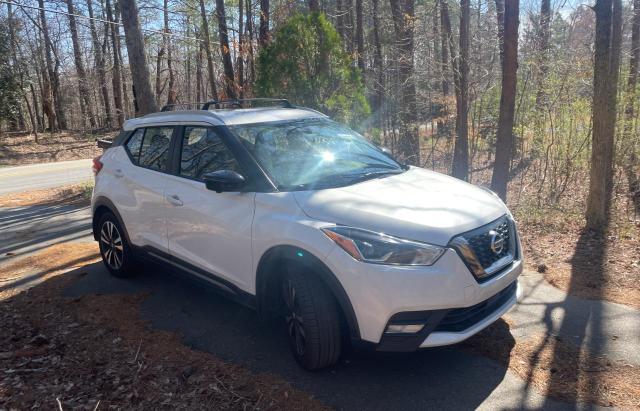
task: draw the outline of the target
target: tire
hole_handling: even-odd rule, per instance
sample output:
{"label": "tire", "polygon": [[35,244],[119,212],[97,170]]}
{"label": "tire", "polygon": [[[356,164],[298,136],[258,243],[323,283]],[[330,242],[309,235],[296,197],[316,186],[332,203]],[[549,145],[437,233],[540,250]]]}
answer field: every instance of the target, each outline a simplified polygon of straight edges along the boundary
{"label": "tire", "polygon": [[128,243],[124,235],[124,231],[115,215],[109,212],[105,212],[100,218],[98,225],[98,240],[100,251],[104,265],[113,276],[121,278],[125,278],[130,277],[135,274],[136,262],[131,247]]}
{"label": "tire", "polygon": [[297,362],[306,370],[317,370],[334,364],[338,361],[341,351],[341,326],[337,305],[333,296],[327,287],[317,277],[301,268],[290,266],[284,276],[281,286],[285,323],[291,350]]}

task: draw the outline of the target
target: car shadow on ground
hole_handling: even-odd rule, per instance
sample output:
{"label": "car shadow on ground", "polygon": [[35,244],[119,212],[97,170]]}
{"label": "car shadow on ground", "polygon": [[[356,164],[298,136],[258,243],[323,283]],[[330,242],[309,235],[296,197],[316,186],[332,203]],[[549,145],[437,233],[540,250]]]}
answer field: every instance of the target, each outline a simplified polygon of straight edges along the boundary
{"label": "car shadow on ground", "polygon": [[[474,355],[458,348],[437,348],[409,354],[385,354],[357,351],[350,351],[337,366],[317,372],[306,372],[297,365],[291,356],[283,330],[271,323],[261,322],[254,311],[227,299],[206,286],[156,266],[148,266],[144,274],[127,280],[110,277],[100,262],[82,268],[87,274],[72,284],[64,293],[70,297],[92,294],[131,293],[149,294],[141,306],[142,316],[152,327],[175,332],[182,336],[184,343],[196,349],[208,352],[230,362],[242,365],[256,372],[275,374],[289,381],[297,388],[307,391],[326,404],[341,409],[476,409],[502,383],[507,372],[505,367],[485,357]],[[515,342],[511,337],[509,348],[499,350],[508,355]],[[502,321],[496,324],[508,333],[508,325]],[[563,408],[567,405],[550,403],[546,404],[552,408]]]}

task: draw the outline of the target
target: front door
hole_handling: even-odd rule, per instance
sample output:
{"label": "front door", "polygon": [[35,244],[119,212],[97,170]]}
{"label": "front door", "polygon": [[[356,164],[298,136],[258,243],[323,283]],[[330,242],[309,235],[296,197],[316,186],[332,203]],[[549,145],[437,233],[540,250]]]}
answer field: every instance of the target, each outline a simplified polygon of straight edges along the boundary
{"label": "front door", "polygon": [[252,277],[251,230],[254,211],[254,201],[255,193],[241,192],[228,192],[218,193],[206,189],[203,179],[204,174],[219,170],[233,170],[245,175],[233,155],[213,128],[202,126],[186,126],[183,131],[177,175],[166,177],[169,179],[165,193],[167,204],[167,220],[169,252],[178,259],[195,266],[242,289],[247,290],[252,288],[249,283]]}

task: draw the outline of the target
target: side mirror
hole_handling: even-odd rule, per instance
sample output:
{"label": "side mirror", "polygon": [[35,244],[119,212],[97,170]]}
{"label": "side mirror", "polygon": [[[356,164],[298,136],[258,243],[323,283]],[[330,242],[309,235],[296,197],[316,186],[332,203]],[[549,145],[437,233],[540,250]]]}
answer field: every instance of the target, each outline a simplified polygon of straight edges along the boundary
{"label": "side mirror", "polygon": [[246,181],[242,175],[232,170],[220,170],[208,173],[203,176],[204,181],[207,189],[217,192],[217,193],[239,191],[245,185]]}

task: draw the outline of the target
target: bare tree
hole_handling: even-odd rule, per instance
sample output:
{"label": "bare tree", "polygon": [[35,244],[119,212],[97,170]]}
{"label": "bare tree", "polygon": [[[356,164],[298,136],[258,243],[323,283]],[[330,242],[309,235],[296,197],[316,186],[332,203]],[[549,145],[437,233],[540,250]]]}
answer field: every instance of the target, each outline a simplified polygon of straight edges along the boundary
{"label": "bare tree", "polygon": [[385,87],[385,80],[383,66],[383,59],[382,46],[380,36],[380,23],[379,0],[372,0],[373,35],[374,47],[374,64],[377,80],[375,86],[375,101],[373,105],[375,116],[377,127],[382,127],[382,112],[384,103]]}
{"label": "bare tree", "polygon": [[[50,91],[44,91],[42,95],[51,93],[53,100],[52,105],[50,99],[47,95],[47,101],[45,109],[49,113],[48,116],[51,124],[51,118],[50,111],[55,111],[55,118],[58,128],[63,129],[67,129],[66,119],[62,105],[61,88],[59,74],[59,70],[60,62],[56,54],[55,59],[55,66],[52,55],[55,53],[55,48],[50,38],[48,27],[46,19],[43,0],[38,0],[38,4],[40,8],[39,12],[41,29],[44,41],[44,45],[46,65],[48,79],[46,81],[46,85]],[[53,132],[56,128],[55,126],[50,128]]]}
{"label": "bare tree", "polygon": [[[441,63],[442,79],[441,83],[442,89],[442,93],[445,98],[449,95],[449,79],[448,75],[449,71],[448,69],[449,61],[449,44],[452,40],[449,38],[451,34],[450,19],[449,21],[448,6],[445,0],[439,0],[440,12],[440,30],[441,42],[440,46],[441,50]],[[448,33],[446,27],[448,24]]]}
{"label": "bare tree", "polygon": [[103,105],[105,112],[105,120],[107,128],[112,127],[112,116],[107,83],[105,62],[104,55],[102,51],[102,47],[99,40],[94,20],[92,0],[87,0],[86,2],[89,16],[89,26],[92,40],[96,70],[98,75],[99,86],[101,93]]}
{"label": "bare tree", "polygon": [[612,193],[613,173],[614,142],[617,96],[617,89],[619,66],[622,23],[622,7],[621,0],[597,0],[594,7],[596,19],[595,54],[594,65],[592,118],[593,126],[590,181],[586,215],[587,228],[600,232],[608,227],[610,219],[610,208]]}
{"label": "bare tree", "polygon": [[390,0],[395,32],[395,42],[398,52],[399,77],[398,79],[401,86],[402,103],[401,120],[401,132],[402,138],[399,145],[400,152],[405,162],[416,165],[420,164],[420,150],[417,119],[416,88],[413,76],[414,66],[414,0]]}
{"label": "bare tree", "polygon": [[84,120],[88,117],[90,125],[92,129],[96,129],[96,123],[91,101],[87,77],[81,52],[75,15],[75,11],[72,0],[66,0],[68,13],[69,25],[74,54],[74,60],[78,77],[80,98],[82,103],[80,105]]}
{"label": "bare tree", "polygon": [[260,0],[260,17],[259,34],[260,46],[265,47],[269,43],[270,37],[269,33],[270,15],[270,5],[269,0]]}
{"label": "bare tree", "polygon": [[[110,35],[112,49],[113,49],[112,55],[113,61],[112,84],[114,100],[114,103],[118,125],[121,129],[124,123],[125,114],[123,104],[123,91],[121,69],[121,62],[119,50],[119,30],[117,24],[110,24],[106,26]],[[108,20],[110,21],[114,21],[114,16],[110,0],[106,0],[105,6]]]}
{"label": "bare tree", "polygon": [[158,111],[151,87],[148,67],[145,52],[143,39],[138,14],[138,9],[136,0],[128,0],[121,3],[122,19],[125,32],[125,37],[129,59],[129,66],[131,70],[135,92],[135,97],[138,108],[137,112],[142,115]]}
{"label": "bare tree", "polygon": [[516,94],[518,57],[519,0],[510,0],[505,2],[504,15],[503,42],[501,46],[502,60],[502,84],[499,115],[498,126],[496,138],[496,152],[491,187],[505,202],[507,197],[507,186],[514,145],[513,127],[514,123]]}
{"label": "bare tree", "polygon": [[453,75],[457,77],[456,86],[456,106],[457,110],[456,123],[456,139],[454,149],[452,175],[457,178],[464,180],[468,180],[469,155],[468,138],[468,119],[469,93],[468,89],[469,73],[469,34],[470,12],[470,0],[461,0],[459,47],[460,53],[456,70]]}
{"label": "bare tree", "polygon": [[355,0],[356,18],[356,32],[357,54],[357,61],[358,67],[363,75],[365,71],[365,63],[364,56],[365,58],[364,39],[363,4],[363,0]]}
{"label": "bare tree", "polygon": [[538,113],[542,110],[547,98],[546,88],[546,78],[548,74],[549,67],[548,66],[550,41],[551,3],[551,0],[542,0],[541,3],[539,29],[539,37],[538,74],[538,91],[536,97],[536,110]]}
{"label": "bare tree", "polygon": [[638,163],[637,151],[638,149],[638,137],[634,136],[633,127],[633,123],[635,115],[637,96],[638,73],[640,64],[640,0],[634,0],[634,7],[632,23],[631,50],[631,55],[629,63],[629,71],[626,88],[626,102],[624,114],[624,144],[629,147],[628,152],[624,160],[624,168],[627,179],[629,192],[636,214],[640,214],[640,178],[637,171]]}
{"label": "bare tree", "polygon": [[240,98],[244,98],[244,30],[244,0],[238,0],[238,49],[236,66],[237,72],[237,78],[238,94]]}
{"label": "bare tree", "polygon": [[225,91],[228,98],[236,98],[236,87],[234,77],[233,65],[231,55],[231,50],[229,44],[228,28],[227,25],[224,0],[216,0],[216,13],[218,22],[220,46],[223,63],[225,78]]}
{"label": "bare tree", "polygon": [[166,41],[167,57],[167,67],[169,79],[168,82],[168,86],[167,105],[175,104],[177,97],[176,84],[175,71],[173,65],[173,47],[170,35],[171,33],[169,27],[169,13],[168,0],[164,0],[163,10],[164,20],[164,41]]}
{"label": "bare tree", "polygon": [[211,98],[216,99],[218,98],[218,94],[217,89],[215,82],[216,77],[214,72],[213,57],[209,29],[204,0],[200,0],[200,8],[202,23],[202,27],[204,38],[204,44],[206,55]]}

